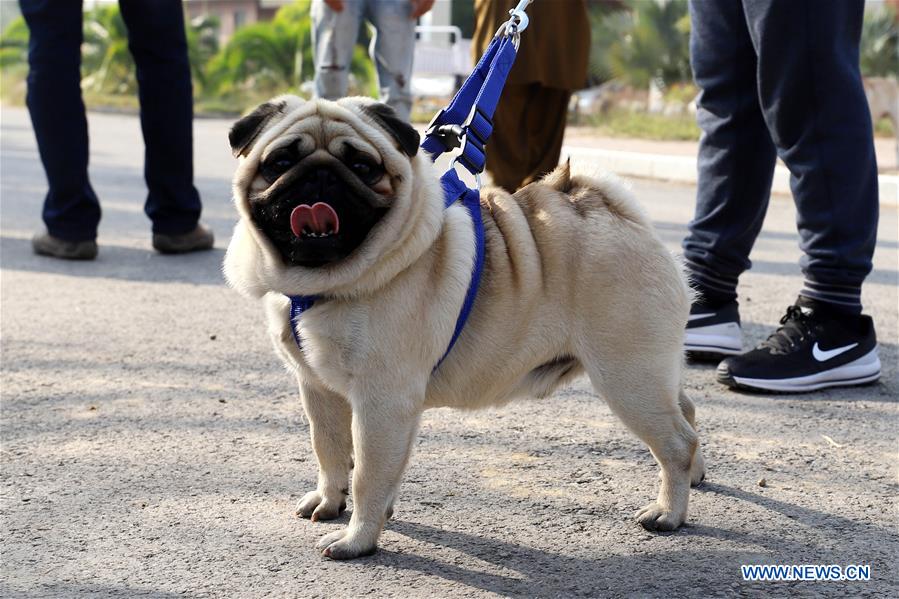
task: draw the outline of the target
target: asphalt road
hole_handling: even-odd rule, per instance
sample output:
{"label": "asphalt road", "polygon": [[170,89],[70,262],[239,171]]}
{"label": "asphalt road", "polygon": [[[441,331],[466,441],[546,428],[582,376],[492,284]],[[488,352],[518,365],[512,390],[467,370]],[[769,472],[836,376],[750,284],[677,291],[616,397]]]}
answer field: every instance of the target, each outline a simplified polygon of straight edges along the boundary
{"label": "asphalt road", "polygon": [[[328,562],[312,548],[316,539],[346,522],[312,524],[294,517],[294,502],[314,485],[316,468],[294,384],[270,349],[259,307],[226,288],[218,271],[234,217],[228,183],[234,164],[226,144],[227,121],[201,120],[195,124],[197,183],[205,203],[204,219],[219,235],[215,252],[183,257],[159,257],[150,248],[149,223],[143,214],[142,145],[138,121],[134,117],[91,114],[92,179],[103,203],[99,260],[89,264],[64,263],[31,255],[29,238],[37,228],[45,183],[26,112],[3,107],[0,164],[2,367],[2,468],[0,596],[9,597],[143,596],[486,597],[814,595],[896,596],[899,591],[899,533],[897,529],[897,213],[884,210],[874,269],[862,297],[877,326],[885,375],[876,385],[792,397],[736,394],[715,384],[711,367],[690,367],[685,380],[696,405],[708,470],[707,482],[693,493],[688,525],[675,534],[647,534],[632,520],[632,513],[655,495],[658,471],[649,453],[617,420],[582,380],[551,398],[473,414],[437,409],[426,414],[396,510],[375,556],[347,563]],[[740,291],[748,346],[765,336],[801,287],[792,203],[782,197],[773,203]],[[870,582],[744,583],[740,564],[870,564]],[[656,182],[633,182],[636,192],[672,249],[676,249],[692,211],[693,189]]]}

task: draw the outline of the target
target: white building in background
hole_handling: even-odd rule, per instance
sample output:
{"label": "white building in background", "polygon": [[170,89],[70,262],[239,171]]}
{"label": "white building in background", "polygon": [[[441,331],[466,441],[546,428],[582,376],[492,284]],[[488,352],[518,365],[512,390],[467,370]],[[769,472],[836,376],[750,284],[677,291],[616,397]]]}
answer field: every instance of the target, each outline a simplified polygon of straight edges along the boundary
{"label": "white building in background", "polygon": [[279,8],[292,2],[292,0],[183,0],[188,19],[192,19],[202,16],[214,16],[220,21],[219,42],[222,46],[227,42],[237,29],[245,25],[259,21],[270,21]]}

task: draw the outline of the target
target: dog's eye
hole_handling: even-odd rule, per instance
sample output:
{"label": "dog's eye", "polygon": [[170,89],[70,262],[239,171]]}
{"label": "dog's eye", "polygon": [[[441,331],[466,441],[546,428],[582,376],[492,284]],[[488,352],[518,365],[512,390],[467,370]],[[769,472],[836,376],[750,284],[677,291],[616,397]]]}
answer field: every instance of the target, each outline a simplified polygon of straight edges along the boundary
{"label": "dog's eye", "polygon": [[286,150],[277,151],[267,158],[260,169],[260,173],[267,182],[272,183],[280,177],[285,172],[291,168],[296,164],[296,157],[290,152]]}
{"label": "dog's eye", "polygon": [[365,162],[358,161],[353,163],[351,168],[355,173],[361,177],[364,177],[370,174],[371,170],[371,165]]}
{"label": "dog's eye", "polygon": [[379,166],[363,160],[355,160],[350,165],[351,170],[364,182],[367,184],[372,184],[378,181],[384,173],[383,169]]}

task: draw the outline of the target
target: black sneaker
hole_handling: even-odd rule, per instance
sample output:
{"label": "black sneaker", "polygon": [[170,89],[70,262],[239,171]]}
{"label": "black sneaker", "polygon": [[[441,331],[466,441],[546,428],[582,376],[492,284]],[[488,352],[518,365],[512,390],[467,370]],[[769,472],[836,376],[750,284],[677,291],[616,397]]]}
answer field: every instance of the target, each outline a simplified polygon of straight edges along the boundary
{"label": "black sneaker", "polygon": [[742,350],[742,335],[737,301],[733,301],[713,309],[697,302],[692,305],[685,331],[684,349],[687,353],[688,358],[695,360],[713,360],[717,361],[727,356],[740,354]]}
{"label": "black sneaker", "polygon": [[830,387],[859,385],[875,381],[880,377],[881,365],[878,355],[877,343],[872,319],[867,315],[851,316],[827,311],[819,307],[804,305],[802,299],[796,305],[790,306],[780,322],[782,326],[756,348],[742,355],[725,359],[717,368],[717,380],[730,387],[754,390],[782,392],[805,392]]}

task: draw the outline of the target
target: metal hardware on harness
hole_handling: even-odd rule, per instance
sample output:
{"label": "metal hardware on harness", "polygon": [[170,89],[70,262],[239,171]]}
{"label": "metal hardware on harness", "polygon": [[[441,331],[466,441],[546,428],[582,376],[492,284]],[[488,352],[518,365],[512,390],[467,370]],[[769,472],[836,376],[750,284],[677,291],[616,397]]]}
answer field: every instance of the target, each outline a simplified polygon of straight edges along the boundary
{"label": "metal hardware on harness", "polygon": [[[482,188],[481,176],[479,172],[475,172],[474,175],[478,191]],[[455,170],[456,166],[459,161],[459,156],[456,156],[452,161],[450,165],[451,169]]]}
{"label": "metal hardware on harness", "polygon": [[522,32],[528,27],[529,19],[525,11],[527,7],[533,0],[520,0],[517,6],[513,9],[509,11],[510,17],[511,17],[507,24],[508,28],[506,33],[510,32],[513,34]]}
{"label": "metal hardware on harness", "polygon": [[529,18],[525,11],[527,7],[533,0],[520,0],[517,6],[509,11],[510,19],[501,25],[497,31],[494,37],[506,36],[511,38],[516,51],[518,50],[520,43],[520,33],[529,27]]}

